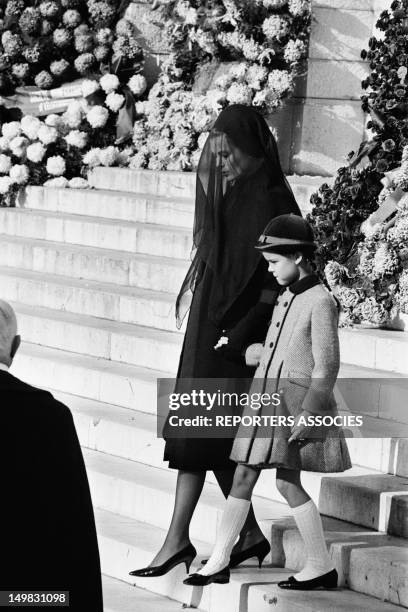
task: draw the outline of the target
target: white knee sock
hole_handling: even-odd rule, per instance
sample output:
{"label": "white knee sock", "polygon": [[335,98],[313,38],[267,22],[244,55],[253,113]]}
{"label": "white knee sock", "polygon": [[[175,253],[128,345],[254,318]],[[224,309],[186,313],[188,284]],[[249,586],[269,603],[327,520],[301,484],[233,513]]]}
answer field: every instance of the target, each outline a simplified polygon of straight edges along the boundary
{"label": "white knee sock", "polygon": [[320,514],[312,499],[300,506],[292,508],[294,519],[304,542],[306,553],[306,563],[304,568],[294,576],[296,580],[303,581],[312,579],[320,576],[336,568],[335,567],[328,552],[324,537],[322,523]]}
{"label": "white knee sock", "polygon": [[199,574],[208,576],[219,571],[224,568],[229,564],[231,552],[234,545],[246,520],[250,505],[250,501],[229,496],[226,501],[226,505],[217,534],[217,538],[211,556],[205,565],[199,570]]}

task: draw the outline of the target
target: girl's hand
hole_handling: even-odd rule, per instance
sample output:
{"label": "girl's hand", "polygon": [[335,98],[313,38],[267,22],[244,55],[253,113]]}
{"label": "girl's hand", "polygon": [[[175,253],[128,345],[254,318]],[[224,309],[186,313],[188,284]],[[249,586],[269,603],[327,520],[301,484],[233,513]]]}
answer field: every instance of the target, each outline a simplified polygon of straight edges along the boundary
{"label": "girl's hand", "polygon": [[245,355],[245,361],[248,366],[258,366],[261,358],[263,348],[263,344],[259,343],[251,344],[246,350]]}
{"label": "girl's hand", "polygon": [[302,417],[306,418],[310,416],[315,416],[310,412],[304,409],[298,416],[295,421],[295,423],[291,429],[291,435],[288,440],[288,443],[295,441],[302,440],[308,438],[310,433],[313,429],[314,425],[308,426],[299,422]]}

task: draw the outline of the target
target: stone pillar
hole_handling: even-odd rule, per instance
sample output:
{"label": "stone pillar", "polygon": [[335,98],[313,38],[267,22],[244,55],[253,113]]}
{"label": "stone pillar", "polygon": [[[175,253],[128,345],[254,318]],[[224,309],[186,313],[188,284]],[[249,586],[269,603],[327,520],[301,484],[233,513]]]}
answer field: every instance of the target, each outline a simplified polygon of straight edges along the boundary
{"label": "stone pillar", "polygon": [[361,82],[366,76],[368,69],[367,64],[361,60],[360,54],[362,49],[367,47],[368,40],[373,31],[374,16],[372,0],[313,0],[313,16],[308,65],[308,71],[304,95],[295,98],[293,102],[296,109],[295,120],[298,126],[294,131],[295,140],[291,143],[292,153],[290,167],[291,173],[327,176],[333,175],[339,167],[345,163],[348,152],[357,148],[364,136],[365,121],[360,102]]}

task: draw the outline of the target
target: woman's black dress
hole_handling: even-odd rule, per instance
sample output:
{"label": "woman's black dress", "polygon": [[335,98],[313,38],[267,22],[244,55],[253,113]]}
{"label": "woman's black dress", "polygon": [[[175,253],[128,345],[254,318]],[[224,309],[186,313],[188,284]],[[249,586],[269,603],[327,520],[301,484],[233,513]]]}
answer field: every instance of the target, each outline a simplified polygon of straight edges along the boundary
{"label": "woman's black dress", "polygon": [[[179,299],[191,287],[193,296],[176,380],[201,378],[224,379],[222,391],[241,393],[248,391],[255,369],[247,366],[241,354],[250,343],[264,341],[278,289],[275,279],[267,271],[267,263],[253,246],[264,228],[273,217],[288,213],[301,214],[280,166],[276,144],[265,121],[258,113],[246,106],[233,105],[223,111],[215,124],[215,139],[210,135],[203,151],[198,168],[194,234],[196,253],[179,295]],[[166,435],[166,426],[163,433],[166,440],[164,460],[169,462],[169,467],[189,471],[232,469],[236,466],[229,458],[234,438],[172,438]],[[233,187],[226,191],[221,186],[218,145],[224,150],[227,145],[224,138],[220,145],[219,130],[233,141],[235,145],[249,155],[263,159],[262,167],[248,178],[237,181]],[[229,335],[228,347],[215,351],[214,347],[222,335]],[[235,350],[235,358],[230,357]]]}

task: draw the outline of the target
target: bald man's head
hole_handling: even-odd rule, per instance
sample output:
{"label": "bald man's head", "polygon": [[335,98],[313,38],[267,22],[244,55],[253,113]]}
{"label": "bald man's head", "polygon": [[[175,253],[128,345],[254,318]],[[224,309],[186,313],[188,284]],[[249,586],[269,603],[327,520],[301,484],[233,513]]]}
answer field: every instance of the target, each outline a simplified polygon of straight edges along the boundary
{"label": "bald man's head", "polygon": [[10,366],[20,343],[20,338],[17,334],[17,321],[15,313],[12,307],[6,302],[0,299],[0,362]]}

